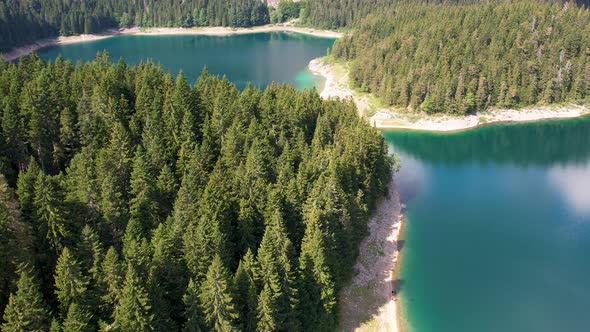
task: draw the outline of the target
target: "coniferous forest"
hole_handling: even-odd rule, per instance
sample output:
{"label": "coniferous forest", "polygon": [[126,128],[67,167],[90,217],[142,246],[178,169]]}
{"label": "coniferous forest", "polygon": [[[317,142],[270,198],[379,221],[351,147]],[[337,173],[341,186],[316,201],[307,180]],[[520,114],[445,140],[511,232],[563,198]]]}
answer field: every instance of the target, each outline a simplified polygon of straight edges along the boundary
{"label": "coniferous forest", "polygon": [[1,129],[0,144],[0,304],[2,331],[209,331],[330,331],[337,327],[338,293],[351,274],[360,239],[366,234],[366,221],[378,198],[385,194],[391,175],[392,162],[381,134],[358,117],[352,101],[322,101],[315,90],[297,91],[291,86],[272,84],[263,91],[248,85],[241,93],[226,79],[203,73],[192,87],[181,73],[175,78],[150,62],[131,67],[121,61],[113,64],[105,53],[93,62],[74,64],[60,59],[45,64],[35,54],[16,63],[0,62]]}
{"label": "coniferous forest", "polygon": [[385,104],[433,113],[440,112],[460,114],[471,113],[494,106],[505,108],[539,104],[582,101],[590,99],[590,12],[586,6],[578,6],[573,2],[561,4],[526,0],[474,5],[400,4],[368,16],[355,25],[354,32],[336,42],[332,54],[338,58],[352,61],[350,77],[353,85],[363,91],[377,94]]}
{"label": "coniferous forest", "polygon": [[0,51],[7,51],[14,47],[27,44],[43,38],[102,32],[106,29],[133,25],[143,27],[173,27],[218,26],[246,27],[270,23],[269,11],[265,0],[191,0],[185,1],[169,0],[163,1],[147,0],[143,1],[121,0],[94,0],[79,2],[75,1],[35,0],[31,1],[15,0],[0,0]]}

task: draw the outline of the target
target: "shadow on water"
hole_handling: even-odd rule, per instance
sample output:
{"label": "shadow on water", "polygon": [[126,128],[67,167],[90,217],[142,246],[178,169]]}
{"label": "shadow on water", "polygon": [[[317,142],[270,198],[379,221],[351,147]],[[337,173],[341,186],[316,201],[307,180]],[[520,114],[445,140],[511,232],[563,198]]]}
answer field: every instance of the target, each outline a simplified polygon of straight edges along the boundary
{"label": "shadow on water", "polygon": [[400,293],[402,289],[404,284],[404,280],[400,278],[396,278],[398,279],[393,280],[393,291],[392,291],[394,296],[398,296]]}
{"label": "shadow on water", "polygon": [[[585,162],[590,155],[590,115],[578,119],[558,120],[530,123],[519,123],[491,125],[471,130],[449,133],[431,133],[412,131],[383,131],[386,140],[393,143],[396,148],[417,159],[434,163],[451,166],[474,161],[484,164],[509,162],[521,166],[542,166],[570,162]],[[571,144],[585,141],[589,144]],[[543,142],[543,144],[531,144],[531,142]]]}
{"label": "shadow on water", "polygon": [[397,249],[399,253],[398,255],[401,254],[403,248],[405,244],[405,240],[398,240],[397,243]]}

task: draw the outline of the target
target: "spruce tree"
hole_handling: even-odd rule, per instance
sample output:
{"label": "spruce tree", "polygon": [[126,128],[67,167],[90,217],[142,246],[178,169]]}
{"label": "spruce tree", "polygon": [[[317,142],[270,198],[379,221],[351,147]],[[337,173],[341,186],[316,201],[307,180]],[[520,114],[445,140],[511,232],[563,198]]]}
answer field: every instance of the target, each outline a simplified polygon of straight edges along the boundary
{"label": "spruce tree", "polygon": [[133,267],[130,264],[127,269],[125,280],[119,299],[117,306],[115,308],[113,316],[114,320],[114,328],[118,331],[132,331],[141,332],[154,330],[153,323],[153,316],[151,313],[151,305],[146,291],[142,284],[142,282]]}
{"label": "spruce tree", "polygon": [[13,332],[29,331],[36,332],[42,332],[47,330],[49,326],[49,313],[44,301],[38,284],[34,276],[31,268],[22,264],[19,268],[19,278],[16,293],[10,295],[9,302],[5,309],[3,318],[2,331]]}
{"label": "spruce tree", "polygon": [[34,201],[35,217],[39,225],[40,236],[45,236],[45,240],[54,251],[58,253],[62,250],[65,241],[70,234],[70,230],[65,208],[63,205],[63,192],[56,182],[56,179],[41,173],[40,173],[35,183],[34,190],[35,194]]}
{"label": "spruce tree", "polygon": [[239,313],[243,331],[256,331],[256,326],[257,322],[256,318],[257,312],[257,293],[255,281],[256,271],[256,259],[249,248],[240,262],[234,277],[234,288],[236,291],[236,308]]}
{"label": "spruce tree", "polygon": [[200,294],[199,289],[196,283],[190,278],[186,291],[182,299],[185,307],[184,314],[185,322],[183,328],[183,332],[201,332],[200,325],[203,323],[201,318],[202,312],[200,307],[199,294]]}
{"label": "spruce tree", "polygon": [[23,221],[22,219],[19,205],[13,190],[9,186],[4,175],[0,174],[0,277],[0,309],[6,306],[10,292],[13,286],[13,281],[17,276],[16,271],[19,264],[33,258],[33,241],[30,229]]}
{"label": "spruce tree", "polygon": [[258,299],[257,315],[258,321],[257,329],[267,331],[271,330],[294,329],[298,328],[295,312],[298,300],[295,276],[292,266],[290,257],[292,248],[291,243],[286,234],[280,211],[276,210],[273,214],[266,229],[257,255],[258,269],[258,279],[262,289]]}
{"label": "spruce tree", "polygon": [[62,313],[65,315],[69,309],[72,303],[83,303],[85,293],[87,289],[87,282],[82,273],[79,263],[68,248],[65,246],[58,260],[55,270],[55,291],[57,298],[60,303]]}
{"label": "spruce tree", "polygon": [[131,193],[132,197],[130,201],[130,222],[134,222],[138,225],[142,235],[146,237],[149,230],[158,224],[158,213],[157,204],[155,200],[155,195],[157,191],[155,178],[151,171],[151,167],[147,161],[146,156],[142,149],[138,147],[133,164],[133,170],[131,174]]}
{"label": "spruce tree", "polygon": [[61,331],[66,332],[90,332],[95,330],[91,323],[92,315],[83,309],[83,306],[79,305],[75,303],[71,303],[69,307],[67,314],[63,322]]}
{"label": "spruce tree", "polygon": [[199,295],[205,320],[211,330],[221,332],[238,331],[236,323],[238,316],[235,308],[230,278],[229,273],[223,265],[222,261],[219,255],[215,255],[209,268],[207,273],[206,278],[201,286],[201,290]]}
{"label": "spruce tree", "polygon": [[101,272],[99,282],[99,290],[101,302],[100,309],[102,318],[105,319],[111,317],[115,307],[119,300],[124,280],[124,272],[121,266],[118,255],[114,247],[110,247],[107,251],[101,266]]}

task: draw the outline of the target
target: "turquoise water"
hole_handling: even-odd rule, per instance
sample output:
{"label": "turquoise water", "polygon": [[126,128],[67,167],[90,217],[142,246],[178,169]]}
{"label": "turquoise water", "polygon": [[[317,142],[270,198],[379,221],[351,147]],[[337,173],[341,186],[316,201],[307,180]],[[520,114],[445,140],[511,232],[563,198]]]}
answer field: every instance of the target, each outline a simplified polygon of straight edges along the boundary
{"label": "turquoise water", "polygon": [[79,60],[93,60],[99,51],[107,50],[114,61],[123,58],[127,63],[134,64],[150,59],[163,65],[165,69],[175,74],[182,69],[190,82],[195,81],[205,65],[211,73],[227,76],[240,90],[249,82],[263,87],[273,81],[292,84],[299,89],[315,87],[319,89],[322,83],[322,78],[311,74],[307,68],[309,61],[326,54],[327,49],[332,47],[334,39],[317,37],[289,32],[269,32],[226,36],[180,35],[134,35],[120,36],[88,42],[62,45],[40,50],[39,54],[44,60],[53,59],[60,55],[75,62]]}
{"label": "turquoise water", "polygon": [[582,119],[528,124],[497,125],[459,133],[439,134],[402,131],[383,133],[392,148],[401,155],[402,167],[396,178],[406,205],[407,228],[401,263],[401,291],[402,313],[410,331],[426,332],[499,331],[590,331],[590,158],[590,117]]}

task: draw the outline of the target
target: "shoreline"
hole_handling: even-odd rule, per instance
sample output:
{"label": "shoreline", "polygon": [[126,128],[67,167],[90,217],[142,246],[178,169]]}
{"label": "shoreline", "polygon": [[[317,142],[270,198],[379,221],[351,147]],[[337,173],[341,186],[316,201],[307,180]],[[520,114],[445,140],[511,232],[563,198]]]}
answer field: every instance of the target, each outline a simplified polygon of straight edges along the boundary
{"label": "shoreline", "polygon": [[372,125],[379,129],[427,131],[436,132],[448,132],[459,131],[476,128],[485,125],[497,123],[528,122],[546,120],[576,118],[590,114],[590,107],[586,105],[580,105],[572,103],[560,105],[531,106],[520,109],[491,109],[471,115],[460,116],[444,115],[428,115],[424,113],[399,111],[380,105],[374,96],[367,93],[361,93],[349,88],[348,71],[344,64],[336,63],[328,63],[325,58],[319,58],[311,61],[308,66],[311,72],[325,78],[325,84],[319,95],[323,98],[350,98],[355,102],[361,116],[367,118]]}
{"label": "shoreline", "polygon": [[359,250],[359,255],[355,264],[355,273],[350,282],[341,293],[341,319],[339,331],[378,331],[397,332],[401,331],[399,304],[399,294],[393,294],[398,268],[399,254],[398,245],[404,221],[400,194],[393,178],[389,188],[388,197],[383,198],[378,204],[375,214],[369,219],[368,226],[369,233],[361,243]]}
{"label": "shoreline", "polygon": [[329,30],[322,30],[304,27],[298,27],[287,23],[282,24],[268,25],[245,28],[217,27],[172,28],[141,28],[137,27],[113,29],[105,30],[104,32],[93,34],[84,34],[73,36],[61,36],[39,40],[30,44],[17,47],[8,52],[2,54],[6,61],[13,61],[18,59],[40,49],[54,46],[93,41],[123,35],[196,35],[225,36],[241,34],[261,33],[268,32],[291,32],[325,38],[339,38],[343,36],[343,33]]}

